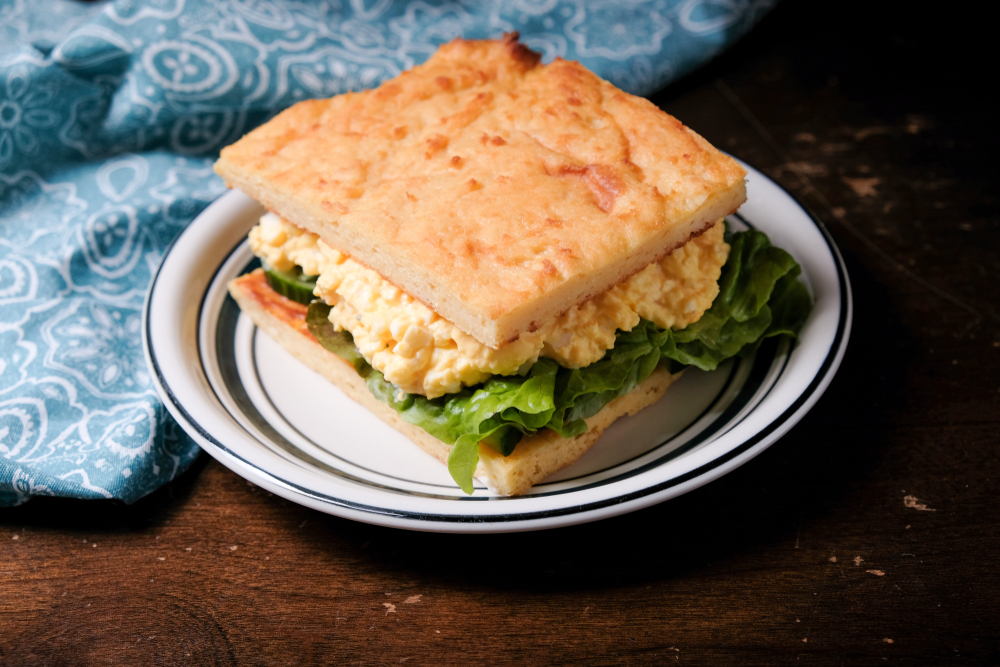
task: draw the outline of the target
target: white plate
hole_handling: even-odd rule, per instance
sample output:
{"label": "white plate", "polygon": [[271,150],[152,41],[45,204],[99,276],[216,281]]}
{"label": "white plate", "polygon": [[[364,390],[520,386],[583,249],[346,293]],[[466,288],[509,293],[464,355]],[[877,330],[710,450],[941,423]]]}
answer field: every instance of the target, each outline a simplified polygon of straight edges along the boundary
{"label": "white plate", "polygon": [[689,369],[660,402],[633,417],[617,421],[587,455],[520,498],[498,498],[479,486],[473,496],[464,496],[441,465],[296,360],[254,327],[227,295],[225,284],[255,262],[244,238],[263,211],[260,206],[236,190],[210,205],[170,246],[151,285],[144,314],[144,348],[159,392],[170,413],[206,451],[238,474],[276,494],[321,511],[356,520],[408,529],[451,532],[499,532],[533,530],[586,522],[630,512],[682,494],[719,477],[751,459],[784,434],[813,406],[833,377],[847,345],[852,315],[850,288],[843,262],[827,231],[776,184],[748,166],[748,200],[731,222],[750,225],[767,233],[774,244],[789,251],[803,267],[803,278],[816,303],[794,348],[786,342],[765,344],[754,359],[729,362],[711,374]]}

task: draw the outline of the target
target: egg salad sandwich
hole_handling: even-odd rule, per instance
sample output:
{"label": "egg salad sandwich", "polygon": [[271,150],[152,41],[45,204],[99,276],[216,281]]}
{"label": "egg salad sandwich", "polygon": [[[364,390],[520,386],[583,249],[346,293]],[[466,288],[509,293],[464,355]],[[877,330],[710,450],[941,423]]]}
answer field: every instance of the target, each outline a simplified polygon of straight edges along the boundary
{"label": "egg salad sandwich", "polygon": [[612,422],[656,402],[685,366],[713,369],[726,358],[752,350],[767,336],[796,333],[811,305],[794,260],[757,232],[729,235],[722,220],[745,200],[744,169],[688,128],[644,99],[624,93],[576,63],[558,59],[546,66],[511,33],[500,40],[450,42],[423,64],[372,90],[298,103],[223,151],[214,169],[233,187],[241,189],[269,210],[248,237],[264,268],[230,282],[230,292],[246,315],[291,353],[444,463],[461,489],[471,494],[474,475],[499,495],[516,495],[580,457]]}

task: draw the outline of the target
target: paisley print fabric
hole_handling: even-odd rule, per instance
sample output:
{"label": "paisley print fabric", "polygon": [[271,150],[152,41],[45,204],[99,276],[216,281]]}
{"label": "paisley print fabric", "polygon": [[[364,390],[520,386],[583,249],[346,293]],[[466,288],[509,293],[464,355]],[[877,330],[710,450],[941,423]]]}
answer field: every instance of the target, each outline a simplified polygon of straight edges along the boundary
{"label": "paisley print fabric", "polygon": [[517,0],[485,2],[443,2],[428,0],[123,0],[85,3],[68,0],[0,0],[0,505],[16,505],[37,494],[134,501],[174,478],[193,462],[199,449],[171,419],[152,387],[141,346],[141,313],[146,288],[168,243],[225,188],[210,168],[217,151],[295,101],[372,87],[427,58],[440,44],[456,37],[485,38],[515,30],[548,61],[558,56],[579,61],[625,90],[645,95],[699,65],[750,28],[777,0]]}

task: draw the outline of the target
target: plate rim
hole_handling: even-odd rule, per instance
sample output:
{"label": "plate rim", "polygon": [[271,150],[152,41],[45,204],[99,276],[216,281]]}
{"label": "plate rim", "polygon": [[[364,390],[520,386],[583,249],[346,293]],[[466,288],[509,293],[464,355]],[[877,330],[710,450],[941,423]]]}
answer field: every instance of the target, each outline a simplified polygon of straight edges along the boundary
{"label": "plate rim", "polygon": [[[282,477],[246,458],[218,439],[185,409],[164,374],[152,344],[152,307],[162,273],[172,252],[203,216],[213,217],[218,209],[246,195],[234,190],[223,195],[210,205],[169,244],[150,283],[143,308],[142,338],[144,353],[157,391],[170,413],[193,439],[212,456],[241,476],[285,498],[327,513],[365,522],[394,527],[442,532],[506,532],[541,529],[587,522],[631,512],[683,494],[724,475],[760,453],[792,428],[819,400],[838,369],[849,341],[853,315],[853,296],[843,257],[825,225],[790,192],[744,161],[748,174],[774,187],[811,221],[822,237],[835,269],[840,296],[837,328],[825,357],[808,384],[783,411],[744,441],[686,472],[637,489],[575,504],[570,501],[554,508],[488,513],[450,511],[438,513],[399,510],[332,495]],[[196,309],[195,328],[196,349],[201,349],[200,326],[209,289],[226,261],[242,242],[242,238],[224,253],[201,292]],[[200,353],[197,366],[203,380],[208,383]],[[473,505],[447,501],[451,510],[461,507],[471,509]],[[569,500],[576,491],[569,491],[559,497]],[[320,473],[304,470],[312,476]],[[475,503],[481,507],[493,503]]]}

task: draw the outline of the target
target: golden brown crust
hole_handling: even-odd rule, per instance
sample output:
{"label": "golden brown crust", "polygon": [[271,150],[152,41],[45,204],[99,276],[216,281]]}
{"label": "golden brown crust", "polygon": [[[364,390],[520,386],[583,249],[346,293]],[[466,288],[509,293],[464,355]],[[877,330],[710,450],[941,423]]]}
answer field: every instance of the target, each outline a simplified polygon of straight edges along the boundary
{"label": "golden brown crust", "polygon": [[709,223],[735,210],[745,198],[743,169],[682,124],[647,101],[622,92],[574,62],[558,59],[546,67],[510,36],[500,41],[452,41],[423,64],[371,91],[300,103],[224,150],[215,168],[224,178],[287,219],[311,231],[379,273],[488,346],[497,347],[594,294],[600,293],[683,243]]}
{"label": "golden brown crust", "polygon": [[[321,347],[305,326],[306,307],[291,301],[273,292],[264,279],[263,272],[259,270],[230,281],[229,290],[243,312],[261,329],[300,361],[336,385],[350,398],[372,412],[432,456],[446,465],[450,446],[432,436],[419,427],[403,421],[395,410],[373,396],[353,366]],[[587,420],[588,431],[574,438],[564,439],[547,429],[521,441],[510,456],[504,457],[486,445],[480,445],[480,463],[475,474],[491,491],[504,496],[520,495],[550,475],[574,462],[593,445],[608,426],[622,416],[634,414],[659,399],[676,378],[660,367],[633,391],[613,401],[600,412]]]}

